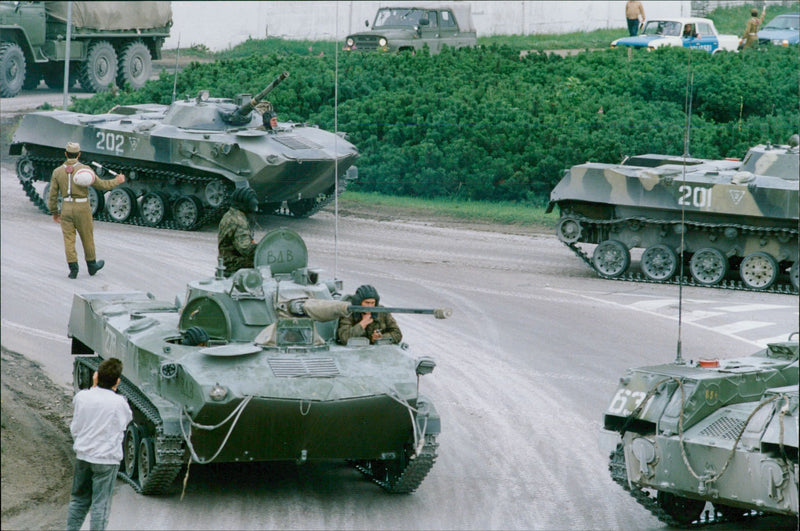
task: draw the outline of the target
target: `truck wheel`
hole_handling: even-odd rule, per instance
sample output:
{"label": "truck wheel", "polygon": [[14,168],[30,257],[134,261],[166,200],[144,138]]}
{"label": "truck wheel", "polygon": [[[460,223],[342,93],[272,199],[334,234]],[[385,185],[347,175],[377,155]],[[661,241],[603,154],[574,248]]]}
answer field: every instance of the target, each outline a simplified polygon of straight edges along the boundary
{"label": "truck wheel", "polygon": [[117,58],[116,53],[112,45],[107,41],[95,41],[89,48],[86,61],[82,64],[80,74],[80,81],[83,88],[88,91],[97,92],[108,90],[110,85],[115,82],[117,71]]}
{"label": "truck wheel", "polygon": [[144,43],[140,41],[136,41],[126,45],[122,51],[118,62],[117,85],[124,88],[127,83],[134,89],[138,89],[142,87],[149,78],[152,72],[152,67],[150,51]]}
{"label": "truck wheel", "polygon": [[25,83],[26,71],[26,61],[22,50],[16,43],[10,42],[0,44],[0,97],[4,97],[8,98],[16,96],[20,91]]}

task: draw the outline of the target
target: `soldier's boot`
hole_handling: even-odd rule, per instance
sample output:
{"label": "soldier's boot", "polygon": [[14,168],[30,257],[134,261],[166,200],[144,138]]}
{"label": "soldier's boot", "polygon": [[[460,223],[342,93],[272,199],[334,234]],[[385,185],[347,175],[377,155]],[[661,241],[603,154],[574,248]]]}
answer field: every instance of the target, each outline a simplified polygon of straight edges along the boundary
{"label": "soldier's boot", "polygon": [[76,262],[71,262],[73,263],[68,263],[68,266],[70,271],[68,275],[70,279],[76,279],[79,271],[78,263]]}
{"label": "soldier's boot", "polygon": [[94,260],[92,261],[87,261],[87,266],[89,273],[91,276],[95,275],[98,271],[104,267],[104,260]]}

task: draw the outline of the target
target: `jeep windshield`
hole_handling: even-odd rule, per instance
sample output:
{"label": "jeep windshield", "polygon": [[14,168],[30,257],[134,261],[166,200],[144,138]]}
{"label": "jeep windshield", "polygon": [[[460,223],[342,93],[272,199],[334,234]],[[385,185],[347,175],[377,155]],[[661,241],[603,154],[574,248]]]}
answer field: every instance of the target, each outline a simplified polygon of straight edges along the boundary
{"label": "jeep windshield", "polygon": [[641,35],[650,35],[673,36],[680,36],[681,32],[681,23],[674,21],[648,21]]}
{"label": "jeep windshield", "polygon": [[784,30],[795,30],[800,28],[800,15],[781,15],[772,20],[768,25],[763,28],[764,30],[768,29],[775,30],[773,29]]}
{"label": "jeep windshield", "polygon": [[426,17],[426,11],[421,9],[395,8],[385,8],[378,11],[372,28],[402,27],[413,28],[419,24],[419,20]]}

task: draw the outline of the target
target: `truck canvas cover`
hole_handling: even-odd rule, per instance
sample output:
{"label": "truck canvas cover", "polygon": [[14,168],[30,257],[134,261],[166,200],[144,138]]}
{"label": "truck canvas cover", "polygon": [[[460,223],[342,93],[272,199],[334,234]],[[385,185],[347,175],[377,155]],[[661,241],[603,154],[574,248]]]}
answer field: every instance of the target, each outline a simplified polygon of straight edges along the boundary
{"label": "truck canvas cover", "polygon": [[[76,27],[104,30],[123,30],[164,27],[170,25],[172,20],[171,1],[119,2],[106,1],[90,2],[74,1],[72,9],[72,24]],[[67,22],[68,1],[49,1],[45,2],[47,14],[55,18]]]}

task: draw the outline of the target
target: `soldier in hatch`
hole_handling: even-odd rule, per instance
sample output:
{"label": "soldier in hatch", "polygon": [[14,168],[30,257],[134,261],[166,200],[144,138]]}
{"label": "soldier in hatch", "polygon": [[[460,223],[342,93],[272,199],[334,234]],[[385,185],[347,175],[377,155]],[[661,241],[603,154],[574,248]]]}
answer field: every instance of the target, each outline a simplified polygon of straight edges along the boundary
{"label": "soldier in hatch", "polygon": [[[345,345],[350,337],[367,337],[372,345],[379,339],[391,339],[393,343],[399,343],[402,339],[402,334],[395,320],[390,313],[376,313],[367,312],[363,313],[356,313],[340,318],[337,333],[338,342]],[[376,289],[370,285],[361,285],[351,299],[351,304],[357,306],[379,306],[380,297]]]}
{"label": "soldier in hatch", "polygon": [[[69,270],[68,278],[75,279],[79,271],[76,249],[76,232],[80,237],[89,274],[94,275],[105,265],[103,260],[97,260],[93,236],[93,219],[88,197],[88,187],[91,186],[100,192],[112,189],[125,181],[124,174],[118,174],[115,179],[109,180],[99,179],[90,167],[79,162],[80,152],[80,144],[70,141],[66,146],[66,162],[54,170],[51,177],[48,204],[49,211],[55,222],[61,225],[67,262]],[[59,193],[63,198],[59,209],[58,199]]]}
{"label": "soldier in hatch", "polygon": [[229,276],[239,269],[253,267],[254,255],[256,248],[256,243],[254,242],[253,215],[258,209],[258,201],[255,191],[250,188],[236,188],[231,197],[232,205],[220,221],[218,233],[218,252],[223,261],[225,268],[225,275]]}

